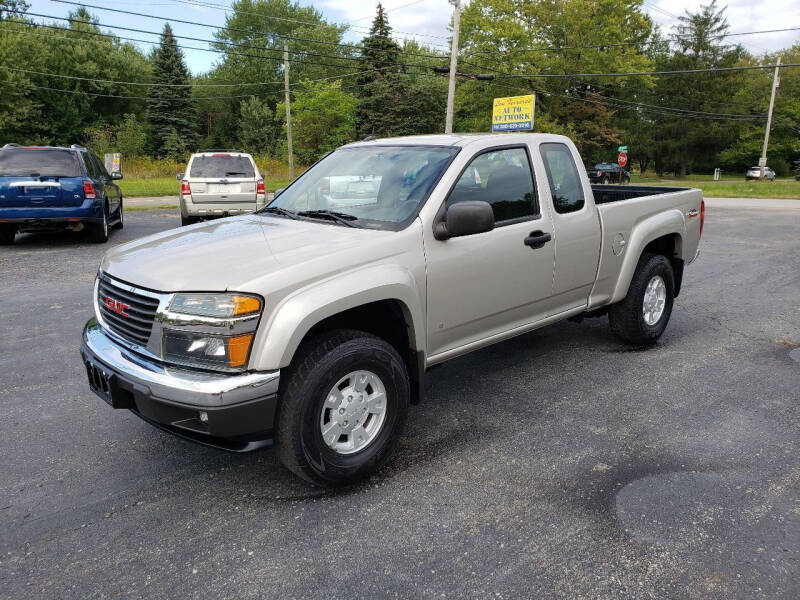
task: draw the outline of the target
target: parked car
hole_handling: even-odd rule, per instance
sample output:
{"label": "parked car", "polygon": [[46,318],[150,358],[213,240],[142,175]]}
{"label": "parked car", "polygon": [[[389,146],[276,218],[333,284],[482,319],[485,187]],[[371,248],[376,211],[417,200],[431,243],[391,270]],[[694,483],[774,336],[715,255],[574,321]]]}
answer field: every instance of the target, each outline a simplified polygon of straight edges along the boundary
{"label": "parked car", "polygon": [[[757,166],[749,168],[746,172],[746,180],[753,180],[760,179],[761,173],[761,168]],[[765,167],[764,172],[764,178],[770,181],[774,181],[776,176],[774,171],[770,167]]]}
{"label": "parked car", "polygon": [[[240,452],[276,444],[282,462],[298,475],[318,484],[336,485],[362,478],[382,465],[397,444],[410,405],[422,401],[426,371],[434,365],[563,319],[608,315],[613,333],[636,347],[654,343],[665,330],[682,283],[684,267],[696,258],[705,215],[700,189],[589,185],[575,145],[566,137],[546,134],[485,135],[439,135],[377,140],[344,146],[313,165],[260,212],[151,236],[116,247],[103,258],[94,288],[95,317],[84,326],[81,351],[91,389],[114,408],[129,409],[157,427],[197,442]],[[337,190],[358,200],[341,209]]]}
{"label": "parked car", "polygon": [[123,178],[121,173],[109,174],[102,163],[93,152],[84,147],[73,145],[69,147],[40,147],[6,144],[0,150],[0,244],[12,244],[17,233],[40,231],[66,230],[79,231],[87,229],[92,241],[102,243],[108,241],[110,227],[122,228],[124,217],[121,189],[113,182]]}
{"label": "parked car", "polygon": [[266,200],[266,193],[264,181],[251,155],[246,153],[233,151],[202,151],[192,155],[189,160],[186,173],[181,173],[176,177],[181,180],[180,201],[182,225],[192,224],[200,220],[253,212],[264,207]]}
{"label": "parked car", "polygon": [[599,184],[622,183],[630,183],[630,172],[619,165],[615,163],[598,163],[591,169],[587,169],[587,175],[591,183]]}

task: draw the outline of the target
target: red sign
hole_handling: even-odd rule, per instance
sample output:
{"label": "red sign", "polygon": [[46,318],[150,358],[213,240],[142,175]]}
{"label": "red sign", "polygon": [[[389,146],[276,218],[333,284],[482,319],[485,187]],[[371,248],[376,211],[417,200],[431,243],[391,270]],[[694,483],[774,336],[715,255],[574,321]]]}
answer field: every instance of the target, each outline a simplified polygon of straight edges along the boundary
{"label": "red sign", "polygon": [[618,163],[621,167],[625,167],[627,163],[627,155],[624,153],[620,153],[618,156]]}

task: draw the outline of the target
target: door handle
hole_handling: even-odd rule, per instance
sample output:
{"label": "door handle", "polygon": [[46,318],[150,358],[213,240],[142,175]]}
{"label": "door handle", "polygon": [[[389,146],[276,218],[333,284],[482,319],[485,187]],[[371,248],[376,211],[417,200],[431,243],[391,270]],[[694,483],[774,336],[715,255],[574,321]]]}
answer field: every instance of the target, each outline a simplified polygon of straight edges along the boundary
{"label": "door handle", "polygon": [[524,239],[524,244],[529,247],[533,249],[537,249],[543,247],[547,242],[551,241],[552,237],[550,233],[546,233],[540,230],[531,232],[529,236]]}

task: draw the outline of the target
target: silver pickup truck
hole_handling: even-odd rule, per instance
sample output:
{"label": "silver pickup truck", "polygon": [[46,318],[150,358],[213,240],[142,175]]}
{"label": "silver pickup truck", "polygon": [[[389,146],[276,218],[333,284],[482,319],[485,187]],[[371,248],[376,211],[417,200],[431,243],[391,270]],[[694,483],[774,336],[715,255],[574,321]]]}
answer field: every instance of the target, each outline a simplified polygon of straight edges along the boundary
{"label": "silver pickup truck", "polygon": [[705,214],[700,190],[692,189],[590,185],[575,146],[566,137],[543,134],[498,134],[494,135],[443,135],[377,140],[346,145],[315,164],[259,212],[164,232],[116,247],[103,258],[94,289],[95,316],[84,328],[81,352],[92,390],[115,408],[129,409],[155,426],[191,440],[234,451],[246,451],[274,444],[284,465],[307,480],[324,485],[342,484],[364,477],[385,462],[400,437],[409,406],[422,400],[426,370],[441,362],[569,317],[608,315],[612,331],[627,344],[650,345],[664,332],[681,285],[684,267],[696,258]]}

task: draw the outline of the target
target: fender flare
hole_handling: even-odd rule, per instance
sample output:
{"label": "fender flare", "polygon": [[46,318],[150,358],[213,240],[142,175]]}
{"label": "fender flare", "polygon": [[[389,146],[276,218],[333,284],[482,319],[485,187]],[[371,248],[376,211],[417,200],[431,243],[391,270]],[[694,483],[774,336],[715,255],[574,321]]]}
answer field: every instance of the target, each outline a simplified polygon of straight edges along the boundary
{"label": "fender flare", "polygon": [[619,302],[625,298],[640,258],[646,246],[654,240],[669,235],[677,235],[676,246],[676,258],[683,259],[683,238],[686,232],[685,219],[683,214],[678,208],[650,216],[634,225],[630,235],[627,249],[616,285],[609,304]]}
{"label": "fender flare", "polygon": [[254,344],[252,364],[256,370],[266,370],[287,367],[303,339],[313,326],[327,318],[356,307],[383,300],[394,300],[400,303],[408,326],[409,344],[413,350],[424,351],[425,337],[423,305],[424,291],[419,290],[415,278],[411,272],[401,266],[384,264],[371,266],[335,276],[300,289],[284,298],[268,317],[267,322],[260,327]]}

